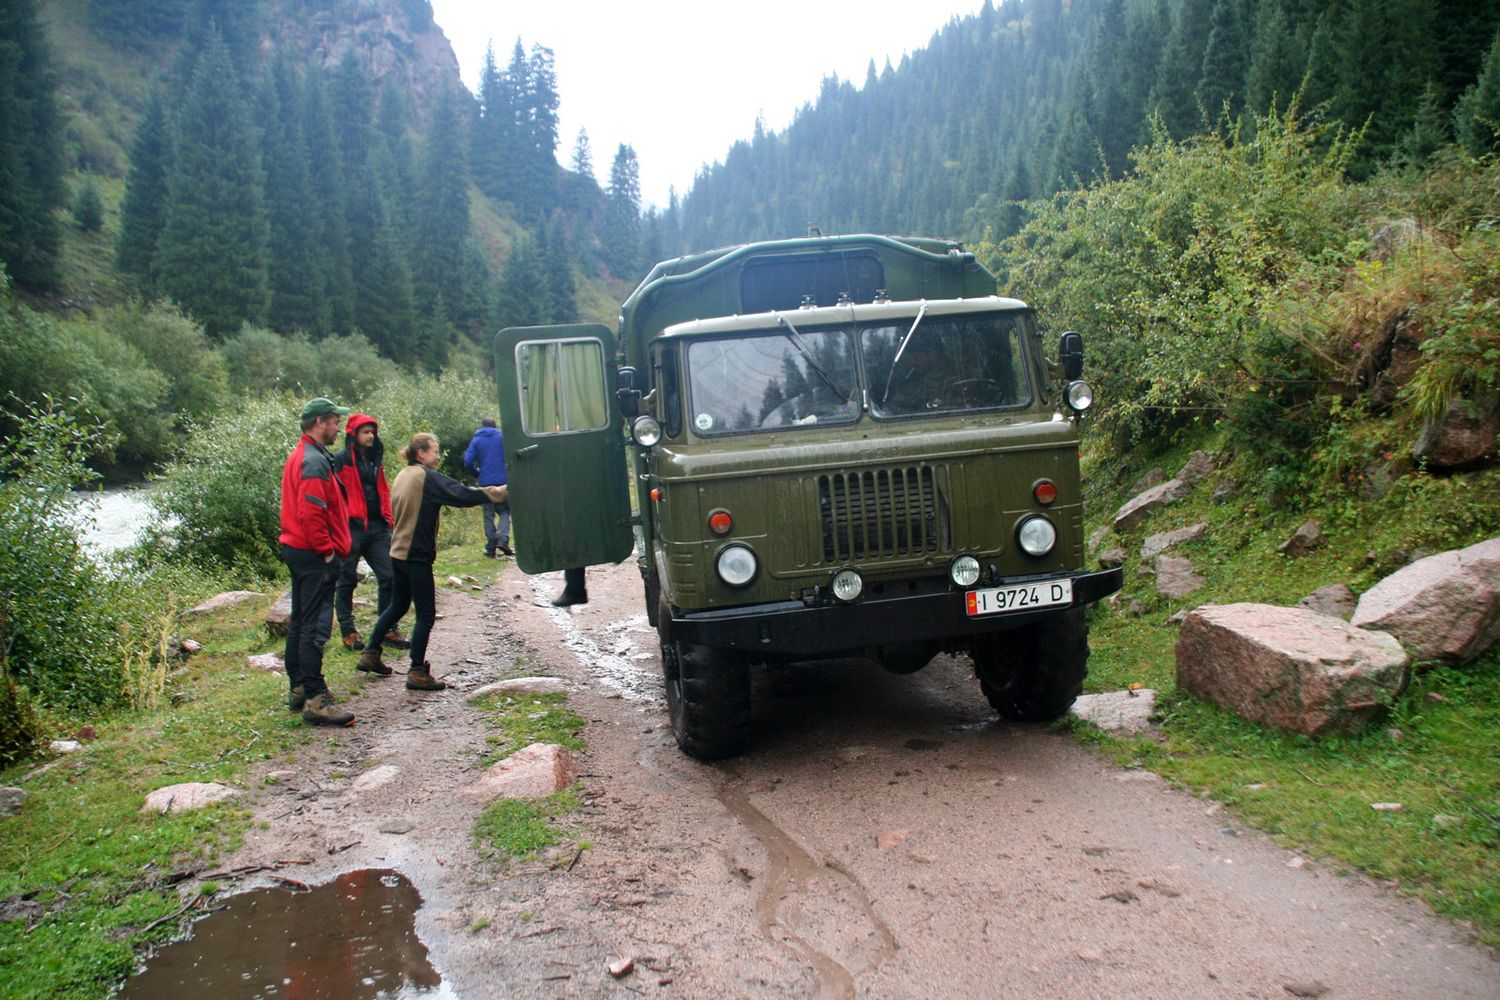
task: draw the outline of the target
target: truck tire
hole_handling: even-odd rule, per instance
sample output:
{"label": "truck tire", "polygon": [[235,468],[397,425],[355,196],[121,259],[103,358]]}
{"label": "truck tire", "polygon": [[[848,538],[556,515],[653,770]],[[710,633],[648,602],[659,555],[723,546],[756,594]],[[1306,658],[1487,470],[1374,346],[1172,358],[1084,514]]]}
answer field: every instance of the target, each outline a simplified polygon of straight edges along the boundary
{"label": "truck tire", "polygon": [[971,654],[983,694],[993,708],[1005,719],[1020,722],[1048,722],[1064,716],[1082,690],[1089,652],[1084,608],[1075,608],[1009,631],[987,636],[972,643]]}
{"label": "truck tire", "polygon": [[741,658],[714,648],[678,641],[671,634],[672,611],[663,598],[658,600],[657,624],[666,694],[673,733],[681,750],[690,756],[702,760],[714,760],[733,756],[743,751],[749,742],[751,727],[751,701],[748,663]]}

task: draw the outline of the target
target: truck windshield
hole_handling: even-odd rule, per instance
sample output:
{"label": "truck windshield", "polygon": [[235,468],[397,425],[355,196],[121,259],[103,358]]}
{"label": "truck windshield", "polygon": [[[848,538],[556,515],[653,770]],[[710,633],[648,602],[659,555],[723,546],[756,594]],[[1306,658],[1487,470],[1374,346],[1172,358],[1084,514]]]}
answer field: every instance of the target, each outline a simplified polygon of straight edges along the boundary
{"label": "truck windshield", "polygon": [[852,335],[848,329],[800,329],[795,337],[780,329],[729,338],[694,342],[688,346],[687,361],[691,424],[698,434],[706,436],[790,427],[853,422],[860,412]]}
{"label": "truck windshield", "polygon": [[912,327],[910,321],[896,321],[861,327],[860,345],[870,396],[871,411],[878,418],[1022,406],[1030,402],[1016,315],[992,314],[923,317],[898,360],[897,349]]}

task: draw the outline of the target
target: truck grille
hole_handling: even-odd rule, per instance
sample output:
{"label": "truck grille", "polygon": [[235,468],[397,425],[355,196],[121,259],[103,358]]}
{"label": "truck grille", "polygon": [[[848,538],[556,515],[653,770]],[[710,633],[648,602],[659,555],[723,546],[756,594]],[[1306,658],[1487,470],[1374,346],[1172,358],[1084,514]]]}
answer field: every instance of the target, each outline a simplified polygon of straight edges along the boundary
{"label": "truck grille", "polygon": [[856,472],[827,474],[817,477],[824,561],[832,563],[883,556],[898,556],[936,552],[948,546],[950,533],[947,513],[932,466],[925,465]]}

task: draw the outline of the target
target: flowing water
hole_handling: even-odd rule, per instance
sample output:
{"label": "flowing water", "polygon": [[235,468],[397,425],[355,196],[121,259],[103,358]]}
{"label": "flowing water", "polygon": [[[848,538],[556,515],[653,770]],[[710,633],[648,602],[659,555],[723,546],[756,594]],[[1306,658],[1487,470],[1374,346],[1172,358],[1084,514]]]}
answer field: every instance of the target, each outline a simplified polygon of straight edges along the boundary
{"label": "flowing water", "polygon": [[422,898],[403,875],[385,868],[352,871],[307,892],[268,887],[229,897],[224,907],[194,924],[190,937],[162,948],[139,974],[126,982],[119,996],[131,1000],[180,1000],[185,997],[243,1000],[280,997],[338,1000],[435,1000],[455,997],[428,960],[427,948],[416,935],[414,920]]}
{"label": "flowing water", "polygon": [[90,553],[99,556],[107,556],[138,541],[157,516],[148,499],[150,492],[149,488],[120,488],[97,491],[79,491],[72,494],[75,504],[75,519],[79,526],[82,541]]}

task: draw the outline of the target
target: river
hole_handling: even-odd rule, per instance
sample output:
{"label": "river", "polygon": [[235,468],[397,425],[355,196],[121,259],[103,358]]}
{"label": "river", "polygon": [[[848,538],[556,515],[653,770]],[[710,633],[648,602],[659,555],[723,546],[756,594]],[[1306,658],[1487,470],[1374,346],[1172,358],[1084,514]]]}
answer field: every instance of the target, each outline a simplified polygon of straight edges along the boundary
{"label": "river", "polygon": [[149,501],[151,486],[140,486],[108,489],[100,491],[77,491],[71,494],[76,504],[76,516],[85,548],[93,555],[108,556],[138,541],[145,530],[157,516]]}

